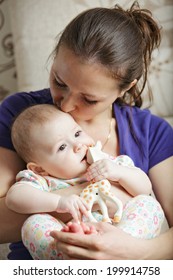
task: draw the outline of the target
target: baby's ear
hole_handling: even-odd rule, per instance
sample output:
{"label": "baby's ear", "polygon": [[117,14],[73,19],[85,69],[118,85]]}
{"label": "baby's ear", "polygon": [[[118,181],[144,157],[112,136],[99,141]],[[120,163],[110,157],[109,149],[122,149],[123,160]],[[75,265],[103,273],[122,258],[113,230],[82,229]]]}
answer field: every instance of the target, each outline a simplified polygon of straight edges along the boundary
{"label": "baby's ear", "polygon": [[29,162],[27,165],[27,169],[28,169],[32,171],[36,174],[40,175],[41,176],[48,176],[49,174],[40,166],[32,162]]}

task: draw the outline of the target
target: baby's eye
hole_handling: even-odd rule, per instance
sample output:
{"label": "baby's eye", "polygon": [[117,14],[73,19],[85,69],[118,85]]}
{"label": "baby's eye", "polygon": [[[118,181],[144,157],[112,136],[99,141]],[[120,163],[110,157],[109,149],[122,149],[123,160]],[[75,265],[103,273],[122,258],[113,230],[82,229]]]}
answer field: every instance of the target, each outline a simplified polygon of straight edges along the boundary
{"label": "baby's eye", "polygon": [[81,130],[80,130],[76,132],[75,135],[76,138],[80,136],[82,132]]}
{"label": "baby's eye", "polygon": [[58,151],[62,151],[66,148],[66,144],[63,144],[59,147]]}

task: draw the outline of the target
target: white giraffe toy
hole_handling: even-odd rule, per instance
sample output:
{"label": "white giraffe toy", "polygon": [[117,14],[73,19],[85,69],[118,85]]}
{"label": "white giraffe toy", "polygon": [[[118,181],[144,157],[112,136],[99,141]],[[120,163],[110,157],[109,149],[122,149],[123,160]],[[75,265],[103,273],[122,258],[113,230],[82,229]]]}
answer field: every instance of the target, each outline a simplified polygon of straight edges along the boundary
{"label": "white giraffe toy", "polygon": [[[101,212],[103,216],[103,217],[102,221],[107,222],[114,223],[118,223],[121,219],[123,211],[123,205],[120,199],[119,199],[110,191],[111,187],[111,185],[107,179],[105,179],[98,182],[89,184],[88,186],[84,188],[80,195],[89,206],[88,215],[88,217],[89,221],[93,222],[97,222],[97,221],[92,214],[92,208],[95,203],[99,204]],[[91,147],[89,148],[87,154],[87,160],[89,164],[98,160],[108,158],[115,161],[118,165],[134,166],[134,164],[132,160],[127,156],[119,156],[115,158],[112,157],[105,153],[101,151],[102,145],[101,147],[101,142],[97,142],[95,147]],[[118,208],[118,209],[114,215],[114,216],[113,220],[110,219],[108,213],[106,202],[106,200],[108,200],[116,204]]]}

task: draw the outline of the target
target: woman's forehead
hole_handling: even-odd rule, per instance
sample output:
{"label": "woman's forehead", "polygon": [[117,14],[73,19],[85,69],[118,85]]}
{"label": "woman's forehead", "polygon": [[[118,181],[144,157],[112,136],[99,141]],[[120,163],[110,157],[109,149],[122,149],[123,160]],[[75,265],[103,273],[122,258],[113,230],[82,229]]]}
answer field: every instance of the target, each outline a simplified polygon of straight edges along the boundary
{"label": "woman's forehead", "polygon": [[57,55],[54,61],[52,68],[52,74],[69,87],[71,87],[75,90],[82,93],[87,94],[95,95],[97,91],[101,92],[102,89],[108,90],[114,88],[115,90],[116,81],[110,74],[107,69],[100,64],[96,62],[90,63],[81,62],[81,60],[71,52],[67,50],[67,56],[66,54],[66,50],[60,50]]}

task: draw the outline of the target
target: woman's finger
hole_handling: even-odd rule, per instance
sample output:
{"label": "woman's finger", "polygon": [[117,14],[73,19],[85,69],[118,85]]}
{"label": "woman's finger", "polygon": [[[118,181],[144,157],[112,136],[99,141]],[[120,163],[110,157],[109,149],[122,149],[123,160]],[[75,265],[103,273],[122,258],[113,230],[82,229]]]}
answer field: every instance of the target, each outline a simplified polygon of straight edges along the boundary
{"label": "woman's finger", "polygon": [[80,247],[86,248],[90,249],[93,248],[94,244],[95,235],[89,235],[81,234],[81,235],[73,233],[67,233],[69,232],[64,233],[59,231],[54,231],[50,232],[50,234],[53,238],[57,239],[58,242],[60,242],[73,245]]}
{"label": "woman's finger", "polygon": [[88,250],[88,249],[76,246],[70,245],[66,243],[61,242],[57,242],[57,250],[63,252],[64,257],[65,259],[78,260],[86,259],[91,260],[89,259],[94,259],[94,252],[91,251],[93,250]]}

